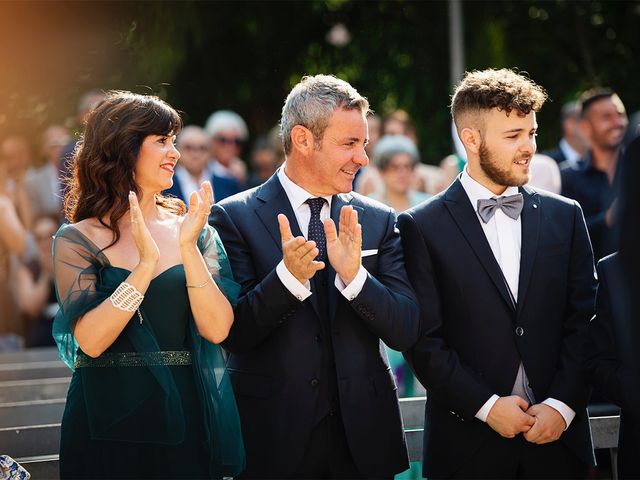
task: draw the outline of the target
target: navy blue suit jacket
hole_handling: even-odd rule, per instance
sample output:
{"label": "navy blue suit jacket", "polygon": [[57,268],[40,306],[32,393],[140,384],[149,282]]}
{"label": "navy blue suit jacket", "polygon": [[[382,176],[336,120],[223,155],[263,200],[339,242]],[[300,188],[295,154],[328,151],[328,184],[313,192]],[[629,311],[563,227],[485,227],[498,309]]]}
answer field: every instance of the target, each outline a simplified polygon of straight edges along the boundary
{"label": "navy blue suit jacket", "polygon": [[[224,177],[212,174],[211,179],[212,186],[216,203],[226,198],[239,192],[240,190],[239,184],[235,178],[229,177]],[[177,176],[174,176],[172,187],[162,192],[165,195],[169,194],[181,199],[188,204],[189,200],[188,196],[192,193],[190,192],[184,192]]]}
{"label": "navy blue suit jacket", "polygon": [[415,289],[421,311],[422,337],[415,347],[405,354],[427,391],[423,471],[426,476],[438,478],[450,475],[492,435],[499,435],[485,423],[475,418],[477,412],[492,395],[507,396],[511,394],[521,360],[536,398],[539,403],[550,397],[560,400],[576,412],[576,417],[560,439],[584,462],[594,463],[586,407],[589,391],[582,364],[588,323],[594,308],[595,282],[593,259],[583,215],[577,203],[559,196],[523,187],[524,205],[521,217],[522,235],[518,301],[515,306],[500,268],[492,252],[476,213],[460,181],[456,180],[446,191],[400,215],[398,219],[409,277]]}
{"label": "navy blue suit jacket", "polygon": [[[242,286],[230,335],[223,345],[229,352],[228,367],[239,408],[247,454],[246,478],[280,477],[290,475],[300,463],[314,425],[313,415],[319,390],[312,380],[318,375],[323,350],[318,339],[321,315],[316,294],[301,302],[285,288],[276,273],[276,266],[282,260],[281,240],[277,218],[280,212],[287,216],[295,236],[301,235],[293,210],[278,179],[276,174],[262,185],[227,199],[213,207],[211,222],[220,234],[228,255],[235,279]],[[400,240],[395,225],[395,214],[391,209],[355,193],[334,195],[331,206],[331,216],[338,225],[341,206],[352,205],[358,212],[363,234],[363,250],[377,249],[377,254],[364,257],[361,262],[368,272],[363,289],[355,299],[349,301],[334,287],[335,271],[328,265],[328,307],[341,415],[352,456],[362,475],[369,477],[390,477],[409,466],[394,380],[381,339],[394,349],[405,350],[417,340],[419,331],[417,303],[406,274]]]}

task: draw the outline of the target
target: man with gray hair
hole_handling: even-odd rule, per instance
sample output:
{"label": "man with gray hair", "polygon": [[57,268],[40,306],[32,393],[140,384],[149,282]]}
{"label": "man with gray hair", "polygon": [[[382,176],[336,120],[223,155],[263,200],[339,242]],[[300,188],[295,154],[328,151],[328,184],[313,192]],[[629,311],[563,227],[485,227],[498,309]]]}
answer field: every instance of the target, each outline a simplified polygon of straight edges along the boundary
{"label": "man with gray hair", "polygon": [[210,115],[205,125],[205,129],[210,137],[210,156],[209,167],[213,173],[220,177],[230,177],[236,179],[241,188],[246,188],[247,178],[247,166],[240,157],[242,150],[248,139],[249,135],[247,125],[240,115],[230,110],[219,110]]}
{"label": "man with gray hair", "polygon": [[393,210],[351,191],[355,173],[369,162],[366,154],[368,101],[346,82],[329,75],[304,77],[289,93],[282,111],[281,130],[287,162],[263,185],[224,200],[212,209],[212,222],[223,240],[237,282],[241,285],[234,324],[224,346],[229,352],[228,365],[240,412],[247,456],[246,478],[390,478],[409,467],[395,385],[382,343],[403,351],[416,342],[419,333],[417,303],[406,274]]}

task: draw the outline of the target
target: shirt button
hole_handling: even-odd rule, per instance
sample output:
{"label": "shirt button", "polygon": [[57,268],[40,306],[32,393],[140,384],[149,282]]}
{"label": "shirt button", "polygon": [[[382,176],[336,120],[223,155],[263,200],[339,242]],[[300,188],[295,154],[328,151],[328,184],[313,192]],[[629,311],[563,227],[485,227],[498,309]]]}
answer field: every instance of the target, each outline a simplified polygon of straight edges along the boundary
{"label": "shirt button", "polygon": [[351,295],[349,298],[350,302],[351,301],[355,300],[356,296],[355,295]]}
{"label": "shirt button", "polygon": [[298,294],[297,296],[296,294],[296,298],[300,301],[302,301],[302,296]]}
{"label": "shirt button", "polygon": [[318,386],[319,382],[319,380],[315,378],[311,380],[310,383],[311,386],[314,387]]}
{"label": "shirt button", "polygon": [[524,335],[524,330],[521,326],[517,327],[515,331],[517,336],[521,337],[522,336]]}

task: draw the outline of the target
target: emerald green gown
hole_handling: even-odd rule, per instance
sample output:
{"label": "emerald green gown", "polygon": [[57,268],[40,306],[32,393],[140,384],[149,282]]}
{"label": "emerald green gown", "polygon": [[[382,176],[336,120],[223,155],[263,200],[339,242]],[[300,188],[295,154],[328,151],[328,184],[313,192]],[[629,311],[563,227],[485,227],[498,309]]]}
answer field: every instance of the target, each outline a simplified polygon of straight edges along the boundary
{"label": "emerald green gown", "polygon": [[[136,312],[116,341],[96,360],[81,353],[71,333],[71,327],[77,318],[106,299],[129,274],[128,270],[110,265],[105,255],[75,228],[66,224],[57,233],[54,242],[54,261],[57,292],[61,309],[54,323],[54,333],[62,359],[74,369],[61,426],[60,461],[60,478],[124,478],[181,479],[219,478],[237,475],[244,468],[244,453],[237,410],[220,348],[199,337],[190,310],[183,265],[173,265],[151,281],[140,309],[142,321]],[[233,283],[222,245],[213,228],[207,227],[201,235],[198,244],[214,279],[232,300],[238,287]]]}

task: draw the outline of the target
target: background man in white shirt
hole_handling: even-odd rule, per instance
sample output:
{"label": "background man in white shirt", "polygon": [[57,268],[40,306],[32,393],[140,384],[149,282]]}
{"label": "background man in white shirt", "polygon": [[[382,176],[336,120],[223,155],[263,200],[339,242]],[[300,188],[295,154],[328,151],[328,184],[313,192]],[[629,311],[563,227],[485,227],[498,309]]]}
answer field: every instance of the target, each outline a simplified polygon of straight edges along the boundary
{"label": "background man in white shirt", "polygon": [[425,425],[424,474],[430,478],[580,478],[593,458],[586,408],[589,392],[582,370],[586,329],[593,310],[595,284],[593,258],[582,212],[576,202],[524,186],[529,180],[530,163],[536,149],[536,115],[547,97],[543,89],[527,78],[506,69],[469,72],[453,94],[451,111],[469,163],[455,182],[441,194],[399,216],[399,223],[409,276],[420,302],[423,337],[405,356],[428,391]]}

